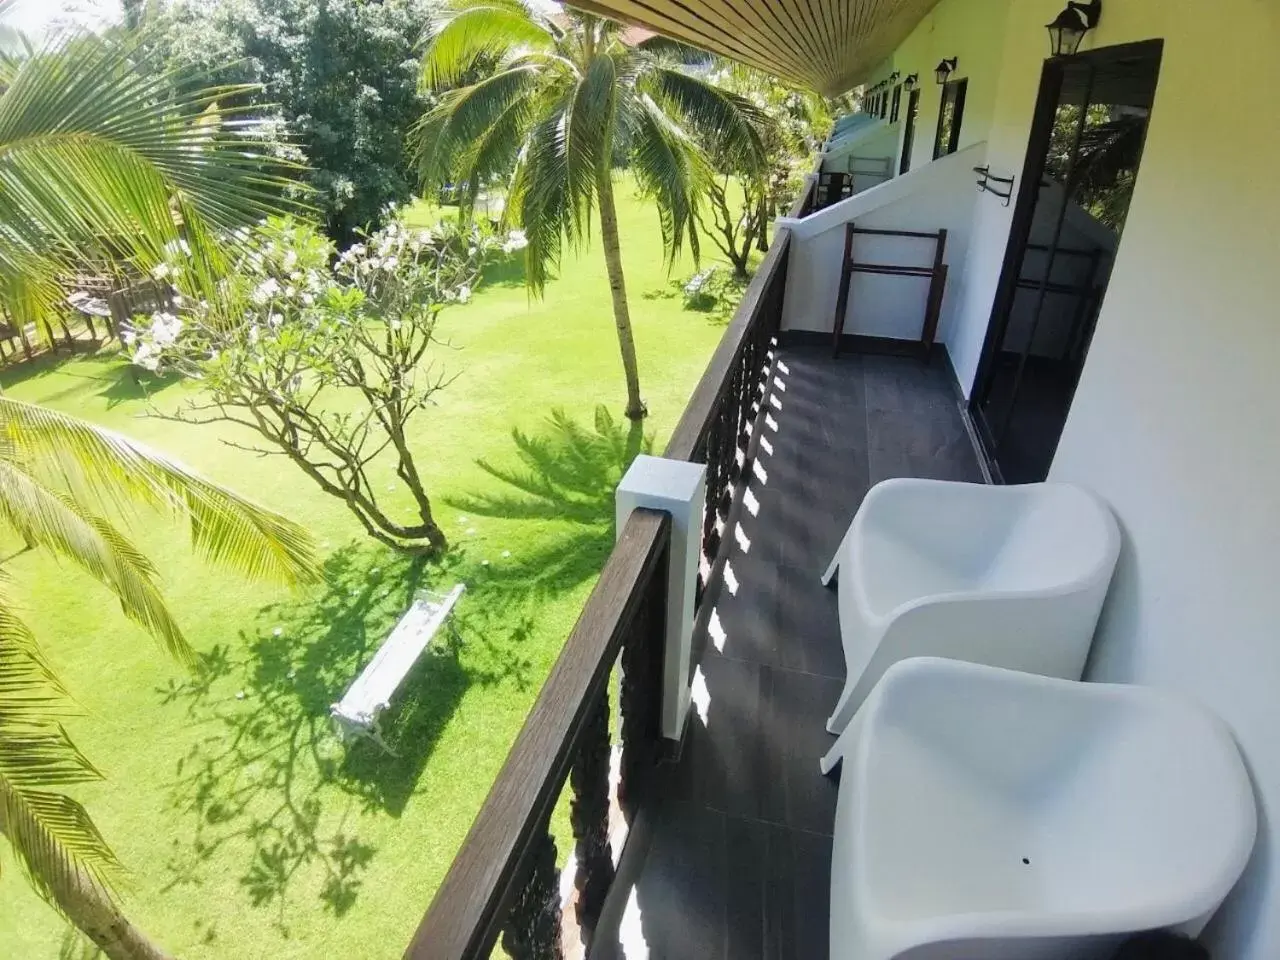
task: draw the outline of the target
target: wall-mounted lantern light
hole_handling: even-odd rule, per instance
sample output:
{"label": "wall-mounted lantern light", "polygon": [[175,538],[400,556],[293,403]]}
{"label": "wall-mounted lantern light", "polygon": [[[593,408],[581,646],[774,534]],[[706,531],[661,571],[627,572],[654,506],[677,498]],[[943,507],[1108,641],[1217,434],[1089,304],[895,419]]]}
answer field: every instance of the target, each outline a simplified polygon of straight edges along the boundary
{"label": "wall-mounted lantern light", "polygon": [[1066,7],[1047,27],[1049,33],[1052,57],[1075,55],[1086,32],[1096,27],[1101,13],[1102,0],[1089,0],[1086,4],[1069,0]]}
{"label": "wall-mounted lantern light", "polygon": [[958,58],[954,57],[947,59],[942,59],[935,69],[935,76],[937,84],[942,85],[946,83],[951,73],[956,69],[958,62]]}
{"label": "wall-mounted lantern light", "polygon": [[918,83],[918,73],[914,73],[907,76],[904,81],[904,88],[909,92],[915,89]]}
{"label": "wall-mounted lantern light", "polygon": [[901,75],[900,71],[895,71],[890,74],[888,81],[890,85],[894,84],[898,80]]}

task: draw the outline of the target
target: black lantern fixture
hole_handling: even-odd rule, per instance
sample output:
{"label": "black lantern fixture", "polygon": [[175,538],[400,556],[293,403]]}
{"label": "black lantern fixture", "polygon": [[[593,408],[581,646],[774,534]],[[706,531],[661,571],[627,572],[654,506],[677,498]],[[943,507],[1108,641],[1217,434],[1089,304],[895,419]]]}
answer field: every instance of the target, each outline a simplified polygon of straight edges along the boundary
{"label": "black lantern fixture", "polygon": [[904,88],[909,92],[913,91],[916,87],[918,83],[918,73],[913,73],[906,77],[903,84]]}
{"label": "black lantern fixture", "polygon": [[900,71],[894,71],[889,75],[888,81],[890,85],[894,84],[898,80],[901,75]]}
{"label": "black lantern fixture", "polygon": [[935,69],[935,77],[938,85],[944,85],[947,81],[951,73],[956,69],[958,62],[958,58],[954,57],[947,59],[942,59]]}
{"label": "black lantern fixture", "polygon": [[1102,0],[1091,0],[1085,3],[1069,0],[1066,7],[1046,28],[1050,34],[1051,56],[1057,57],[1074,55],[1087,31],[1096,27],[1101,13]]}

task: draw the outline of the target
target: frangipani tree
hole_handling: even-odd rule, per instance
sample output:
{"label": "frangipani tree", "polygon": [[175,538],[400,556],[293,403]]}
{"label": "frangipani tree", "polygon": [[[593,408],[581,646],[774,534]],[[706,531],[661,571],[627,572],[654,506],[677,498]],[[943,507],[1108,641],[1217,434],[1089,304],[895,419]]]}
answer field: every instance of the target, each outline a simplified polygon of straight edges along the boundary
{"label": "frangipani tree", "polygon": [[823,100],[816,94],[789,88],[770,75],[748,67],[713,58],[706,60],[711,82],[750,101],[759,111],[757,129],[763,149],[762,157],[737,155],[715,136],[703,140],[703,147],[712,159],[715,173],[708,188],[708,201],[699,211],[699,225],[734,268],[735,280],[746,281],[753,249],[766,250],[771,219],[797,194],[818,143],[816,131],[828,125]]}
{"label": "frangipani tree", "polygon": [[[627,390],[626,416],[636,420],[645,416],[623,268],[612,175],[615,167],[626,164],[656,206],[668,258],[674,258],[686,241],[697,254],[696,216],[712,172],[694,134],[716,138],[738,157],[761,157],[757,109],[746,99],[706,82],[668,53],[626,46],[621,25],[567,8],[555,21],[520,0],[451,0],[431,27],[422,64],[422,86],[440,97],[438,105],[424,116],[416,131],[420,173],[428,188],[451,180],[460,186],[460,201],[466,208],[489,181],[514,169],[506,213],[527,234],[526,279],[533,292],[540,294],[566,246],[575,247],[587,238],[596,209]],[[495,66],[478,81],[463,83],[478,63]]]}
{"label": "frangipani tree", "polygon": [[[443,551],[447,546],[414,456],[407,425],[452,378],[433,352],[437,319],[448,305],[469,301],[486,256],[498,243],[476,228],[446,223],[429,230],[408,230],[394,220],[335,259],[332,245],[312,227],[297,222],[272,220],[254,229],[244,240],[248,247],[214,303],[195,304],[181,316],[158,312],[130,336],[135,362],[147,368],[175,370],[203,387],[168,418],[190,423],[233,422],[257,435],[243,444],[258,454],[285,456],[326,493],[341,500],[373,538],[403,552]],[[413,497],[412,515],[404,518],[380,496],[376,463],[393,464],[398,488]],[[524,244],[515,234],[503,246],[510,253]]]}

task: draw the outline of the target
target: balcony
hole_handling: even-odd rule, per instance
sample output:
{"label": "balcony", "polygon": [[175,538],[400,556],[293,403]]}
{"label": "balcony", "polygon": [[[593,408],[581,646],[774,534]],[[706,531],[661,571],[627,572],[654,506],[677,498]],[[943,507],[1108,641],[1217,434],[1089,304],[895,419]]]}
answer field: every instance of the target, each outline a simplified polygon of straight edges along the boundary
{"label": "balcony", "polygon": [[[834,592],[820,586],[820,574],[869,486],[894,475],[981,480],[949,366],[944,360],[862,354],[833,357],[829,347],[779,341],[791,237],[783,228],[759,270],[666,451],[667,458],[706,463],[707,483],[691,681],[693,705],[682,742],[661,739],[658,719],[672,522],[665,513],[638,509],[631,517],[466,841],[407,951],[414,958],[488,957],[499,942],[511,957],[826,957],[827,890],[836,787],[817,770],[830,739],[822,726],[840,691],[844,670]],[[553,810],[564,788],[572,791],[572,858],[551,839]],[[611,724],[612,673],[621,661],[619,721]],[[791,213],[799,216],[812,208],[812,183]]]}
{"label": "balcony", "polygon": [[599,930],[619,930],[613,943],[594,943],[592,957],[819,958],[827,956],[827,888],[836,785],[818,774],[818,759],[831,745],[823,724],[840,693],[844,672],[834,591],[821,587],[820,576],[868,486],[889,477],[906,475],[977,481],[982,478],[944,369],[912,358],[857,355],[832,359],[828,348],[782,348],[768,394],[781,402],[764,437],[773,453],[759,452],[747,508],[716,595],[708,632],[699,636],[694,707],[680,760],[670,768],[651,802],[647,835],[632,838],[616,885],[635,890],[617,901],[622,917],[604,916]]}

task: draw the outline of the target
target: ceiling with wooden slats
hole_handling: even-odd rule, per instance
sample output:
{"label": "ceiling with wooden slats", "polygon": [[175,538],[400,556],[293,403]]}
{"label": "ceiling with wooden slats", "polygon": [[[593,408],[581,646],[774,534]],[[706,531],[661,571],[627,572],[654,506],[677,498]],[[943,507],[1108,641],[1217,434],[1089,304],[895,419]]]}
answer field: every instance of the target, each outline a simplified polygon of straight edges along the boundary
{"label": "ceiling with wooden slats", "polygon": [[863,81],[871,70],[896,48],[939,0],[566,0],[574,8],[645,26],[662,34],[755,66],[794,84],[835,96]]}

